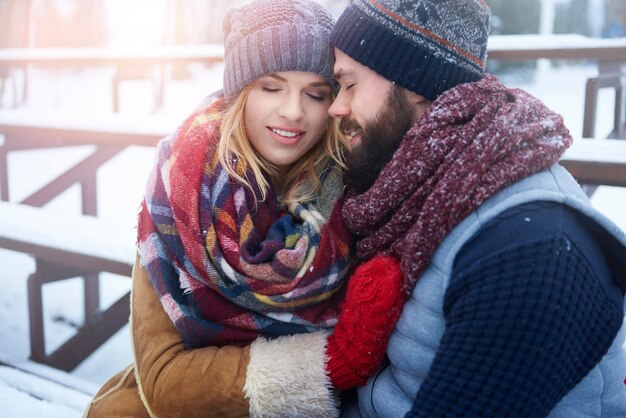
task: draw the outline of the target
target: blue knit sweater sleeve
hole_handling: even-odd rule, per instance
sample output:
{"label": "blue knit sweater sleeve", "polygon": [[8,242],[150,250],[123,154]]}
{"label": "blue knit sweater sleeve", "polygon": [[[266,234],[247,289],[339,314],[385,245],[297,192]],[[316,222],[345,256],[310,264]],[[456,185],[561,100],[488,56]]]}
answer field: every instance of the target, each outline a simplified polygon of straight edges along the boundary
{"label": "blue knit sweater sleeve", "polygon": [[575,212],[557,204],[535,202],[509,210],[483,228],[459,253],[444,303],[446,329],[432,366],[418,393],[408,417],[544,417],[594,366],[608,350],[624,319],[622,307],[623,294],[612,282],[609,268],[597,243],[598,236]]}

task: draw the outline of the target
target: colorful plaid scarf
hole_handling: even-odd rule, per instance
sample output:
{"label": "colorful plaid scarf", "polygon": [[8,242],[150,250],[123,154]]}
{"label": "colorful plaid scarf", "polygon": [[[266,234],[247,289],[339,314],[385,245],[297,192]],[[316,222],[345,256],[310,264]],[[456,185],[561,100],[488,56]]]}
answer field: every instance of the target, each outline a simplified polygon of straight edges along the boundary
{"label": "colorful plaid scarf", "polygon": [[[337,322],[336,294],[344,282],[349,265],[349,235],[341,219],[342,173],[329,163],[320,171],[321,191],[316,200],[302,204],[292,204],[284,211],[278,206],[277,197],[271,190],[263,201],[257,183],[251,180],[252,190],[231,177],[220,163],[216,152],[220,126],[214,115],[223,108],[223,101],[219,101],[191,116],[174,135],[163,140],[158,147],[158,162],[150,177],[139,217],[138,234],[138,249],[141,260],[164,307],[188,347],[249,343],[261,334],[268,337],[331,328]],[[237,172],[254,181],[253,174],[244,172],[237,163]]]}
{"label": "colorful plaid scarf", "polygon": [[384,167],[373,186],[361,195],[348,192],[343,210],[345,220],[350,230],[357,238],[357,254],[359,258],[368,259],[378,252],[393,254],[400,260],[405,278],[404,292],[409,295],[440,243],[453,228],[487,199],[505,187],[557,162],[572,140],[561,116],[551,111],[537,99],[522,90],[505,88],[494,76],[486,75],[481,81],[459,85],[440,96],[406,134],[390,162]]}

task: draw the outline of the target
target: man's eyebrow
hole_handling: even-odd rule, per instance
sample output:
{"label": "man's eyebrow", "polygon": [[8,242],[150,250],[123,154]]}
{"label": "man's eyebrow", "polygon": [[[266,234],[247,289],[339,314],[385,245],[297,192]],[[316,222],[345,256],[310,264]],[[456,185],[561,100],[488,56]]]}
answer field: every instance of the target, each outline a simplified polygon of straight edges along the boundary
{"label": "man's eyebrow", "polygon": [[349,75],[353,74],[353,71],[340,68],[340,69],[335,72],[334,72],[333,76],[335,80],[339,81],[342,78]]}

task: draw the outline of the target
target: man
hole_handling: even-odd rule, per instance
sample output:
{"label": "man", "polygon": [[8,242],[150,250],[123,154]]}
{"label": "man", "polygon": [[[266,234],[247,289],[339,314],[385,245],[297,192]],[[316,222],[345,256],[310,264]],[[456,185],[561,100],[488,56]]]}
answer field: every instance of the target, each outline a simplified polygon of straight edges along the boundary
{"label": "man", "polygon": [[556,163],[572,140],[560,117],[520,89],[507,89],[494,76],[484,75],[490,12],[483,0],[410,1],[356,0],[340,17],[331,36],[336,52],[335,75],[341,88],[329,112],[341,120],[344,131],[352,137],[344,218],[357,239],[357,254],[364,260],[378,253],[393,254],[401,262],[407,301],[388,345],[388,363],[358,391],[358,399],[349,405],[343,415],[396,417],[485,416],[626,417],[626,354],[624,350],[623,302],[626,283],[626,235],[594,209],[570,175]]}

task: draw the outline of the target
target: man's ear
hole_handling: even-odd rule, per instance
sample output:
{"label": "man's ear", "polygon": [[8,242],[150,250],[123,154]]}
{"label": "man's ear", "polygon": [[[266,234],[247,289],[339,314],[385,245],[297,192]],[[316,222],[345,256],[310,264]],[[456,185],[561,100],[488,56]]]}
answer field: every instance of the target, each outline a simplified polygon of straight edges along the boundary
{"label": "man's ear", "polygon": [[419,119],[428,109],[432,104],[432,102],[424,97],[410,90],[406,89],[406,94],[408,102],[412,105],[415,110],[415,116],[416,116],[415,120]]}

